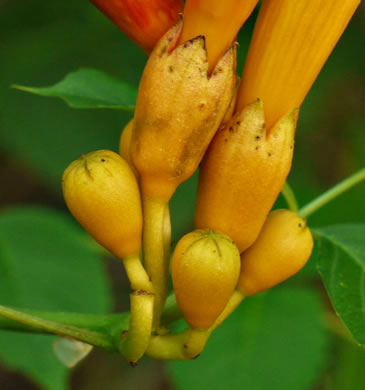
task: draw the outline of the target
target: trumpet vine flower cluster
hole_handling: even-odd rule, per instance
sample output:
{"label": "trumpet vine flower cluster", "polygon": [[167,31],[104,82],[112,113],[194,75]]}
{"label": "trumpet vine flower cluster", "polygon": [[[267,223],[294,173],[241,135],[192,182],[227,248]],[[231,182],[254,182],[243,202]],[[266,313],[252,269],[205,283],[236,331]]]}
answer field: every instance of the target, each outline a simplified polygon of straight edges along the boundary
{"label": "trumpet vine flower cluster", "polygon": [[[231,313],[244,298],[274,286],[298,272],[310,257],[314,241],[305,220],[291,210],[271,210],[289,174],[294,150],[294,140],[299,108],[319,72],[359,4],[360,0],[264,0],[259,13],[241,80],[236,75],[236,35],[257,4],[257,0],[237,1],[186,0],[185,9],[181,0],[149,0],[145,2],[124,0],[91,0],[150,55],[141,79],[134,118],[121,134],[120,154],[105,150],[89,153],[67,167],[63,179],[64,197],[71,212],[84,228],[102,245],[123,261],[132,288],[130,325],[121,336],[120,351],[133,365],[145,354],[158,359],[188,360],[197,357],[202,351],[210,335]],[[169,202],[179,185],[193,175],[200,165],[200,171],[195,219],[196,230],[182,237],[171,256],[171,229]],[[172,279],[177,303],[189,327],[181,333],[172,333],[160,319],[168,293],[170,261],[172,256]]]}

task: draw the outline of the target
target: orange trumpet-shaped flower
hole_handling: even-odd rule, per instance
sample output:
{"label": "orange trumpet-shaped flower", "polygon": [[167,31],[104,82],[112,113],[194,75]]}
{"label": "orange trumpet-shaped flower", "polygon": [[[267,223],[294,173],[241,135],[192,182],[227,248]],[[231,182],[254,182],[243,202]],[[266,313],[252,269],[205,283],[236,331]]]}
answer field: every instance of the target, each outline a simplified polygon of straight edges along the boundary
{"label": "orange trumpet-shaped flower", "polygon": [[137,44],[147,53],[151,51],[158,41],[179,19],[179,13],[182,13],[184,2],[183,0],[89,0],[118,26],[133,41]]}
{"label": "orange trumpet-shaped flower", "polygon": [[182,33],[179,42],[185,42],[194,38],[200,35],[204,35],[206,40],[209,65],[210,71],[227,48],[231,46],[240,28],[249,16],[258,2],[258,0],[224,0],[187,0],[184,11],[184,21]]}
{"label": "orange trumpet-shaped flower", "polygon": [[266,123],[269,130],[284,114],[292,109],[300,106],[325,62],[339,39],[361,0],[264,0],[255,28],[243,73],[237,104],[237,111],[259,98],[264,102]]}

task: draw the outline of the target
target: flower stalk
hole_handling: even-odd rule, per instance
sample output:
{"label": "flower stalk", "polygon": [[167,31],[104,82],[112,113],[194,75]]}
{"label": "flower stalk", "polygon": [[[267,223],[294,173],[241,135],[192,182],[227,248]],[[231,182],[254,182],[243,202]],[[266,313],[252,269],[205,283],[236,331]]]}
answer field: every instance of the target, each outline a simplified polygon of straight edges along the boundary
{"label": "flower stalk", "polygon": [[224,1],[218,0],[187,0],[184,9],[184,20],[182,32],[179,42],[182,43],[193,39],[200,35],[205,37],[208,56],[209,68],[209,72],[211,72],[218,60],[223,54],[233,43],[240,28],[245,22],[252,12],[258,1],[259,0],[228,0]]}

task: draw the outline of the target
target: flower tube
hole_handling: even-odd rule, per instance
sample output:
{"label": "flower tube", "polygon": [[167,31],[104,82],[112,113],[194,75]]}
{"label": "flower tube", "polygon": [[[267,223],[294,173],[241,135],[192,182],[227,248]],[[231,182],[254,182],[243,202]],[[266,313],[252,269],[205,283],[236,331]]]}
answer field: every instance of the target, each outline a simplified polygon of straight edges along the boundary
{"label": "flower tube", "polygon": [[265,220],[280,192],[290,171],[293,152],[294,138],[298,109],[324,63],[346,26],[360,1],[358,0],[333,0],[329,1],[307,0],[264,0],[256,25],[243,74],[237,100],[236,112],[228,124],[217,133],[213,140],[201,166],[195,220],[196,228],[208,228],[225,233],[235,241],[241,252],[250,247],[257,238]]}
{"label": "flower tube", "polygon": [[184,10],[184,23],[181,36],[179,42],[185,42],[201,35],[205,35],[210,70],[214,67],[219,58],[223,55],[224,51],[232,44],[240,28],[250,15],[259,0],[228,0],[224,1],[218,0],[187,0]]}
{"label": "flower tube", "polygon": [[146,53],[150,53],[153,48],[166,31],[170,29],[173,25],[177,23],[179,19],[179,13],[182,13],[184,4],[183,0],[89,0],[109,18],[133,41],[143,49]]}
{"label": "flower tube", "polygon": [[269,129],[284,115],[292,109],[300,106],[324,64],[346,27],[359,4],[361,0],[264,0],[255,28],[243,73],[237,103],[237,111],[258,98],[264,102],[266,124]]}

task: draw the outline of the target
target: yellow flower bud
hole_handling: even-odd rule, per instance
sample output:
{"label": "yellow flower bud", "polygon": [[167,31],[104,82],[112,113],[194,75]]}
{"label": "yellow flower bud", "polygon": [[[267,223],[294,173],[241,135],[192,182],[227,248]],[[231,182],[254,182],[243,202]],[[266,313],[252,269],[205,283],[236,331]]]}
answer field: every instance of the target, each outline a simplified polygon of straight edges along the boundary
{"label": "yellow flower bud", "polygon": [[230,238],[222,234],[207,230],[197,230],[186,235],[179,241],[175,250],[172,261],[172,276],[177,302],[189,326],[195,329],[208,329],[223,310],[233,292],[237,282],[240,270],[240,259],[238,249]]}
{"label": "yellow flower bud", "polygon": [[273,287],[297,273],[304,266],[311,256],[313,245],[313,239],[310,230],[307,226],[305,221],[296,213],[289,210],[277,210],[270,213],[258,238],[252,246],[241,255],[241,271],[238,283],[238,287],[242,292],[246,296],[255,294],[263,290]]}
{"label": "yellow flower bud", "polygon": [[207,147],[219,126],[228,108],[234,94],[236,82],[235,70],[236,64],[236,46],[231,47],[218,62],[211,75],[208,76],[208,64],[204,38],[201,36],[176,47],[176,43],[180,33],[181,23],[169,31],[160,41],[152,53],[146,66],[140,84],[134,120],[134,127],[131,146],[132,161],[139,174],[142,191],[145,196],[165,201],[169,200],[179,184],[189,178],[197,168]]}
{"label": "yellow flower bud", "polygon": [[242,112],[236,114],[226,126],[217,132],[204,158],[200,171],[195,222],[197,228],[208,228],[223,232],[233,239],[241,252],[248,248],[256,239],[264,222],[283,186],[290,169],[292,160],[297,111],[292,112],[284,116],[268,135],[266,130],[264,116],[264,108],[261,101],[257,101],[244,108]]}
{"label": "yellow flower bud", "polygon": [[79,223],[103,246],[120,258],[138,255],[141,248],[142,222],[142,211],[138,185],[134,174],[126,161],[117,154],[107,150],[101,150],[81,156],[78,160],[71,163],[64,173],[63,178],[63,194],[69,210]]}

